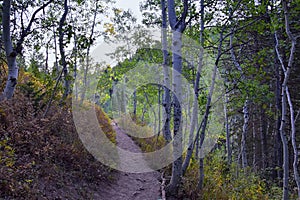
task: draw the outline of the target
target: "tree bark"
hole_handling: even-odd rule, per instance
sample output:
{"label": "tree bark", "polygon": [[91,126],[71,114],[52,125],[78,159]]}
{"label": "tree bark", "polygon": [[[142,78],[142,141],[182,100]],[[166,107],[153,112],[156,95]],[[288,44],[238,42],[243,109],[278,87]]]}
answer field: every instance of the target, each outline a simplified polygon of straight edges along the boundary
{"label": "tree bark", "polygon": [[32,25],[34,22],[36,18],[35,17],[38,13],[51,3],[52,3],[53,0],[48,1],[36,10],[34,11],[26,28],[25,30],[24,26],[20,37],[19,40],[17,40],[15,49],[13,46],[11,34],[10,25],[11,19],[10,21],[11,7],[11,0],[3,0],[2,19],[3,34],[2,36],[5,50],[8,67],[8,76],[5,88],[1,97],[0,96],[0,100],[7,99],[11,99],[14,93],[15,88],[17,84],[17,82],[19,70],[16,59],[18,54],[22,53],[22,46],[26,37],[29,33]]}
{"label": "tree bark", "polygon": [[266,169],[268,165],[267,164],[267,153],[266,149],[267,145],[266,138],[266,133],[267,127],[265,126],[269,125],[264,121],[265,118],[264,113],[265,113],[264,109],[262,109],[260,115],[260,135],[261,151],[262,169],[264,170]]}
{"label": "tree bark", "polygon": [[165,0],[161,0],[162,12],[162,43],[163,61],[164,81],[164,88],[163,105],[165,109],[164,116],[164,120],[163,135],[166,141],[169,142],[173,139],[172,138],[170,129],[171,111],[171,107],[170,84],[170,80],[168,52],[167,31],[167,16],[166,9]]}
{"label": "tree bark", "polygon": [[224,106],[225,122],[226,139],[226,146],[227,160],[228,166],[230,166],[232,162],[232,154],[231,141],[230,130],[229,123],[229,119],[227,111],[228,98],[227,93],[228,92],[227,90],[224,98],[225,99],[224,102]]}
{"label": "tree bark", "polygon": [[11,1],[9,0],[4,0],[3,3],[2,23],[3,29],[3,41],[7,60],[8,68],[8,78],[6,84],[6,86],[3,93],[3,97],[9,99],[11,99],[13,95],[15,87],[17,83],[18,74],[19,68],[16,61],[17,53],[13,48],[11,37],[10,28],[10,21],[11,5]]}
{"label": "tree bark", "polygon": [[133,95],[133,117],[135,121],[137,118],[136,119],[137,115],[136,117],[137,113],[137,101],[136,90],[135,88]]}
{"label": "tree bark", "polygon": [[60,69],[59,68],[58,59],[57,44],[56,35],[54,25],[53,28],[53,33],[54,47],[55,60],[55,64],[56,74],[59,74]]}
{"label": "tree bark", "polygon": [[[273,179],[281,179],[282,177],[282,170],[278,170],[283,166],[283,159],[282,155],[283,155],[282,149],[282,144],[280,135],[281,115],[281,95],[280,97],[281,91],[280,71],[280,68],[278,64],[278,59],[274,59],[276,76],[276,92],[275,90],[276,98],[276,121],[274,133],[274,140],[273,153],[274,157],[273,164]],[[275,48],[275,55],[277,58],[277,54]],[[275,37],[274,40],[275,46],[276,44]]]}
{"label": "tree bark", "polygon": [[199,83],[202,70],[203,62],[203,56],[204,52],[203,48],[204,44],[204,39],[203,35],[204,29],[204,0],[201,0],[200,3],[201,14],[200,25],[200,43],[201,45],[199,53],[199,63],[197,69],[196,75],[196,79],[194,85],[194,91],[193,108],[190,128],[189,139],[189,148],[188,146],[186,157],[183,164],[182,171],[183,175],[184,175],[188,167],[193,153],[194,147],[194,134],[196,125],[198,121],[198,107],[199,87]]}
{"label": "tree bark", "polygon": [[[286,70],[283,64],[282,66],[284,73],[284,80],[282,86],[282,95],[285,97],[282,97],[283,104],[286,104],[285,93],[288,100],[290,107],[291,116],[292,136],[292,141],[294,153],[294,164],[293,162],[294,175],[298,190],[298,196],[300,199],[300,180],[298,171],[297,166],[298,154],[296,145],[295,132],[296,134],[294,116],[292,103],[290,97],[287,84],[294,60],[294,56],[296,49],[297,38],[295,38],[290,29],[290,23],[288,9],[286,0],[283,0],[282,3],[284,13],[285,25],[285,30],[288,37],[291,42],[290,55],[288,60],[288,64]],[[287,167],[286,177],[284,181],[285,182],[287,182],[285,186],[284,191],[283,198],[289,199],[288,198],[288,151],[287,154],[287,158],[285,157],[284,159],[286,163],[287,161],[285,168]],[[281,124],[283,129],[284,128],[285,120],[283,119]],[[284,132],[282,132],[282,136],[284,136]],[[278,59],[280,57],[279,53],[278,55]],[[283,111],[282,116],[285,114]],[[283,143],[285,142],[283,137]],[[282,108],[285,109],[287,108]],[[282,128],[281,131],[283,130]]]}
{"label": "tree bark", "polygon": [[286,90],[286,94],[289,106],[290,114],[291,132],[291,137],[293,149],[294,156],[293,165],[294,178],[297,186],[298,193],[298,197],[300,200],[300,179],[298,169],[298,153],[296,139],[296,130],[295,121],[293,104],[291,98],[288,88],[287,86]]}
{"label": "tree bark", "polygon": [[70,81],[68,75],[69,74],[68,71],[66,59],[64,47],[64,35],[63,27],[65,23],[68,12],[68,0],[65,0],[64,3],[64,12],[60,20],[59,27],[59,48],[61,56],[61,64],[63,69],[64,81],[64,92],[62,100],[64,100],[69,95],[70,91]]}
{"label": "tree bark", "polygon": [[174,160],[172,168],[172,175],[170,183],[168,190],[172,195],[176,195],[178,192],[178,188],[180,184],[181,180],[182,170],[182,155],[183,150],[182,143],[182,125],[181,120],[182,114],[181,107],[180,102],[181,104],[181,95],[182,97],[181,84],[182,60],[181,53],[182,43],[181,33],[174,31],[172,40],[173,46],[172,45],[173,59],[173,67],[176,73],[173,77],[174,97],[174,113],[173,117],[174,121],[174,126],[173,133],[174,131],[173,146],[173,160]]}
{"label": "tree bark", "polygon": [[[217,61],[214,67],[213,73],[212,76],[212,80],[209,93],[207,99],[206,107],[204,117],[203,119],[203,123],[201,123],[202,127],[202,131],[201,131],[199,147],[200,147],[200,154],[199,173],[200,175],[198,185],[198,189],[201,190],[202,190],[204,181],[204,160],[203,149],[202,149],[205,137],[206,128],[208,121],[209,114],[210,112],[212,97],[214,90],[216,77],[217,71],[218,61]],[[220,55],[221,49],[221,44],[219,47],[218,56]],[[219,38],[222,38],[222,34],[221,32],[221,37]]]}
{"label": "tree bark", "polygon": [[183,0],[184,8],[179,20],[176,15],[175,6],[175,0],[168,0],[168,6],[169,20],[172,31],[172,56],[173,68],[175,72],[173,74],[173,84],[174,96],[173,100],[174,104],[174,124],[173,155],[172,176],[169,185],[167,186],[167,190],[168,194],[172,196],[176,196],[178,192],[179,187],[181,183],[182,175],[182,151],[183,153],[182,146],[182,128],[181,117],[182,115],[180,101],[181,103],[182,92],[181,85],[182,79],[181,81],[182,65],[182,34],[186,27],[186,19],[188,12],[188,0]]}
{"label": "tree bark", "polygon": [[289,154],[288,145],[285,128],[286,128],[286,124],[287,104],[287,90],[288,86],[287,85],[294,60],[294,56],[296,48],[296,39],[291,32],[290,27],[290,23],[288,13],[287,2],[284,0],[282,2],[282,7],[284,12],[285,26],[286,33],[291,42],[290,54],[287,67],[286,67],[280,54],[278,49],[279,43],[277,33],[275,30],[275,37],[276,43],[275,48],[277,55],[277,57],[281,64],[282,69],[284,73],[284,79],[282,84],[281,93],[281,99],[282,107],[280,131],[280,134],[283,146],[283,199],[285,200],[289,198],[288,192],[289,186],[288,187],[289,177]]}
{"label": "tree bark", "polygon": [[242,163],[242,168],[246,168],[248,165],[246,149],[246,136],[248,128],[249,122],[249,117],[248,104],[248,100],[246,100],[244,104],[243,110],[244,116],[243,133],[242,131],[241,147]]}
{"label": "tree bark", "polygon": [[[246,137],[249,124],[249,109],[248,111],[249,103],[248,96],[247,96],[243,107],[244,121],[243,125],[241,143],[241,150],[242,164],[242,168],[246,168],[248,165],[247,157],[246,144]],[[231,33],[230,40],[230,46],[231,58],[235,66],[241,74],[242,80],[245,81],[246,77],[244,76],[243,71],[235,55],[233,45],[233,39],[234,35],[232,34]]]}

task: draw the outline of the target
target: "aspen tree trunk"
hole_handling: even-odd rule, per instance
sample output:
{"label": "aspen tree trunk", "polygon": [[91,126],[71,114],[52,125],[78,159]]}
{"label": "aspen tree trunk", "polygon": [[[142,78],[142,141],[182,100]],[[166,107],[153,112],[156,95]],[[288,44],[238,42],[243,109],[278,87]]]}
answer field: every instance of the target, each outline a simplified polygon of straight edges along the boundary
{"label": "aspen tree trunk", "polygon": [[290,114],[291,132],[291,137],[293,149],[294,156],[293,165],[294,178],[297,186],[298,193],[298,197],[300,200],[300,179],[298,169],[298,153],[296,139],[296,130],[294,112],[293,105],[289,91],[287,86],[286,93],[286,94],[289,106]]}
{"label": "aspen tree trunk", "polygon": [[59,74],[60,68],[59,70],[58,59],[57,44],[56,35],[54,25],[53,28],[53,32],[54,46],[55,61],[55,64],[56,74]]}
{"label": "aspen tree trunk", "polygon": [[157,119],[156,112],[154,108],[149,100],[149,98],[146,92],[144,92],[144,95],[146,99],[147,104],[148,102],[149,107],[153,114],[154,118],[154,121],[153,128],[155,134],[156,132],[157,125],[156,127],[157,123]]}
{"label": "aspen tree trunk", "polygon": [[285,127],[286,129],[286,113],[287,115],[286,107],[287,109],[286,101],[286,97],[285,93],[286,91],[286,87],[284,83],[282,86],[282,116],[281,120],[280,133],[283,146],[283,200],[285,200],[289,199],[288,194],[289,185],[288,187],[289,177],[289,155],[288,144],[286,136]]}
{"label": "aspen tree trunk", "polygon": [[[285,76],[284,81],[282,86],[283,88],[283,94],[281,95],[284,95],[284,89],[290,108],[290,112],[292,131],[292,143],[294,155],[293,169],[294,173],[294,178],[296,182],[298,193],[298,197],[300,200],[300,179],[297,165],[298,159],[298,155],[296,141],[296,135],[295,137],[296,131],[294,115],[293,107],[290,95],[287,84],[291,70],[294,60],[294,55],[296,50],[297,38],[294,37],[290,29],[289,13],[288,12],[287,4],[286,0],[282,1],[285,20],[285,29],[289,39],[291,41],[290,56],[288,62],[288,64],[287,69],[284,70],[284,66],[282,66],[284,71],[285,72]],[[288,163],[288,155],[286,159]],[[286,198],[288,199],[288,195],[286,194]],[[286,193],[288,192],[286,191],[283,192]],[[284,123],[282,120],[282,124]],[[287,175],[288,177],[288,173],[287,171]]]}
{"label": "aspen tree trunk", "polygon": [[3,97],[9,99],[11,99],[13,95],[15,87],[17,83],[18,74],[19,68],[16,61],[17,53],[13,48],[11,37],[10,28],[10,21],[11,5],[11,1],[9,0],[4,0],[3,3],[2,19],[3,33],[2,38],[3,36],[3,41],[7,60],[8,68],[8,77],[5,88],[3,93]]}
{"label": "aspen tree trunk", "polygon": [[[226,25],[224,25],[220,33],[220,37],[219,42],[217,54],[214,68],[212,76],[212,80],[210,89],[209,94],[207,98],[207,102],[204,117],[198,130],[198,133],[201,129],[200,141],[199,142],[200,151],[203,151],[202,147],[205,137],[206,128],[208,121],[208,117],[210,112],[212,97],[214,90],[215,83],[217,70],[221,55],[222,55],[222,48],[224,37],[223,35],[226,27]],[[197,188],[198,190],[202,190],[203,189],[204,177],[204,159],[202,153],[203,152],[200,152],[199,169],[199,173],[200,175],[198,184]],[[228,21],[225,22],[225,24],[230,20],[233,14],[233,11],[230,11],[230,15],[229,16]],[[237,5],[235,6],[239,6],[240,0]]]}
{"label": "aspen tree trunk", "polygon": [[[246,168],[248,166],[246,146],[246,137],[249,124],[249,111],[248,106],[249,108],[249,102],[248,97],[247,95],[243,108],[244,120],[242,132],[241,145],[241,150],[242,164],[242,168]],[[243,71],[239,63],[236,58],[233,47],[233,40],[234,34],[231,34],[230,39],[231,58],[235,66],[241,74],[242,78],[242,80],[245,80],[246,78],[243,73]]]}
{"label": "aspen tree trunk", "polygon": [[27,26],[22,32],[20,37],[16,42],[16,46],[14,49],[11,34],[10,25],[11,5],[12,1],[10,0],[3,0],[2,19],[2,37],[5,50],[6,57],[8,65],[8,77],[7,79],[5,88],[2,95],[0,97],[0,101],[4,99],[11,99],[14,93],[15,88],[17,84],[17,81],[19,70],[16,59],[18,54],[22,53],[22,43],[23,45],[25,39],[29,33],[31,29],[32,24],[34,23],[35,17],[37,14],[39,12],[49,5],[54,0],[50,0],[34,11],[29,22]]}
{"label": "aspen tree trunk", "polygon": [[164,88],[163,105],[165,109],[164,116],[164,120],[163,135],[166,141],[169,142],[173,139],[172,138],[170,129],[171,111],[171,103],[170,88],[171,90],[170,81],[169,65],[168,58],[168,52],[167,31],[167,20],[166,5],[165,0],[161,0],[162,12],[162,41],[163,61],[164,81],[165,88],[164,86]]}
{"label": "aspen tree trunk", "polygon": [[265,112],[263,108],[261,111],[260,117],[259,121],[260,119],[260,138],[261,148],[261,152],[262,158],[261,156],[262,164],[262,168],[264,171],[267,167],[267,158],[266,160],[267,156],[266,145],[267,145],[266,140],[266,132],[267,126],[268,124],[264,122],[265,115],[264,114]]}
{"label": "aspen tree trunk", "polygon": [[178,192],[179,187],[181,183],[182,175],[182,154],[183,150],[182,143],[182,123],[181,119],[182,115],[181,106],[180,104],[182,96],[182,82],[181,78],[182,68],[182,34],[186,27],[186,20],[188,12],[188,0],[183,0],[183,11],[179,21],[179,19],[176,15],[175,6],[175,0],[168,0],[168,9],[169,19],[170,25],[172,29],[172,59],[173,67],[174,71],[172,85],[173,83],[174,96],[173,100],[174,104],[174,125],[173,132],[174,130],[173,149],[173,155],[172,174],[170,182],[167,188],[168,194],[172,196],[176,196]]}
{"label": "aspen tree trunk", "polygon": [[[199,173],[200,175],[198,185],[198,190],[202,190],[203,189],[204,177],[204,158],[202,154],[203,153],[203,149],[202,149],[205,137],[205,134],[208,121],[209,114],[210,112],[212,97],[214,91],[215,85],[216,75],[217,73],[218,61],[216,61],[213,72],[212,76],[212,80],[209,93],[207,99],[206,109],[205,112],[203,120],[204,121],[200,124],[202,125],[202,129],[200,137],[200,152],[199,169]],[[221,53],[221,45],[219,46],[218,57],[219,57]],[[221,32],[221,37],[219,38],[222,38],[222,34]],[[221,41],[220,43],[222,43]]]}
{"label": "aspen tree trunk", "polygon": [[253,116],[252,129],[252,150],[253,154],[252,163],[252,168],[253,166],[255,173],[257,170],[257,165],[256,167],[257,161],[258,160],[256,155],[257,153],[257,141],[256,136],[255,121],[254,123],[255,119],[255,115]]}
{"label": "aspen tree trunk", "polygon": [[172,168],[172,175],[169,187],[168,189],[170,190],[172,194],[177,194],[179,185],[180,185],[182,173],[182,155],[183,150],[182,143],[182,119],[181,121],[182,114],[181,107],[180,103],[182,94],[181,87],[182,79],[181,81],[182,63],[181,51],[182,45],[182,36],[180,32],[175,31],[173,32],[172,41],[173,45],[172,48],[173,56],[172,60],[174,69],[178,74],[173,75],[173,79],[172,83],[174,88],[174,117],[173,115],[174,121],[174,127],[173,150],[173,160],[174,160]]}
{"label": "aspen tree trunk", "polygon": [[224,103],[224,107],[225,123],[226,139],[226,146],[227,160],[228,166],[230,166],[232,162],[232,155],[231,140],[230,131],[228,115],[227,110],[228,98],[227,91],[226,91]]}
{"label": "aspen tree trunk", "polygon": [[[282,171],[278,169],[283,166],[283,159],[282,155],[283,155],[282,149],[282,144],[280,135],[281,115],[281,99],[280,95],[281,91],[280,74],[280,68],[278,62],[278,58],[274,59],[276,75],[276,92],[275,90],[276,98],[276,122],[275,126],[276,128],[274,134],[274,147],[273,145],[274,150],[273,155],[274,155],[273,166],[273,179],[281,179],[282,177]],[[274,48],[275,52],[275,56],[277,57],[276,51]],[[276,45],[276,41],[274,41],[275,45],[274,46]]]}
{"label": "aspen tree trunk", "polygon": [[201,130],[199,145],[200,150],[199,169],[199,173],[200,175],[197,188],[198,190],[202,190],[203,189],[204,177],[205,177],[204,172],[204,159],[203,154],[202,156],[203,151],[202,147],[205,139],[205,134],[208,121],[209,114],[210,112],[212,97],[214,91],[216,78],[219,61],[221,56],[223,40],[224,39],[223,34],[225,30],[225,25],[222,30],[221,30],[219,43],[218,48],[215,64],[212,75],[212,80],[209,93],[207,97],[207,101],[206,106],[204,117],[198,130],[198,132]]}
{"label": "aspen tree trunk", "polygon": [[244,120],[242,136],[241,145],[242,164],[242,168],[246,168],[248,165],[246,150],[246,137],[247,131],[249,124],[249,117],[248,104],[248,100],[246,100],[244,104],[243,110],[244,116]]}
{"label": "aspen tree trunk", "polygon": [[196,75],[196,79],[194,85],[194,90],[193,109],[192,114],[190,131],[189,136],[189,146],[187,150],[186,158],[185,159],[182,167],[182,171],[183,175],[184,175],[188,167],[193,153],[194,147],[194,140],[193,142],[194,136],[195,128],[198,121],[198,107],[199,87],[199,83],[203,65],[203,56],[204,52],[203,48],[204,44],[204,39],[203,35],[204,29],[204,0],[201,0],[200,3],[201,14],[200,25],[200,43],[201,45],[199,53],[199,63],[197,69]]}
{"label": "aspen tree trunk", "polygon": [[59,27],[59,48],[61,56],[61,63],[63,68],[64,82],[64,92],[62,100],[64,100],[69,95],[70,91],[70,81],[68,76],[69,76],[66,59],[64,47],[64,33],[63,28],[68,12],[68,0],[65,0],[64,3],[64,12],[60,20]]}
{"label": "aspen tree trunk", "polygon": [[137,102],[136,89],[135,89],[133,93],[133,116],[135,121],[136,119],[137,115],[136,117],[137,111]]}
{"label": "aspen tree trunk", "polygon": [[[201,130],[199,145],[200,150],[199,169],[199,173],[200,175],[198,184],[197,188],[198,190],[202,190],[203,189],[204,177],[204,159],[201,151],[203,151],[202,147],[205,137],[206,128],[208,121],[208,117],[210,112],[212,97],[214,90],[216,77],[218,66],[220,59],[222,51],[222,48],[224,37],[223,35],[225,30],[226,26],[224,25],[220,33],[220,37],[219,42],[217,54],[214,68],[212,76],[212,80],[210,90],[207,98],[207,102],[205,112],[204,117],[198,130],[198,132]],[[230,20],[231,16],[232,18],[233,12],[231,12],[229,18]],[[199,137],[197,136],[196,136],[197,138]]]}
{"label": "aspen tree trunk", "polygon": [[48,41],[46,45],[45,60],[45,65],[44,72],[45,74],[49,74],[49,62],[48,64],[49,58],[49,43],[51,42],[51,38],[50,41]]}
{"label": "aspen tree trunk", "polygon": [[161,127],[161,88],[162,87],[158,86],[158,136],[160,135]]}
{"label": "aspen tree trunk", "polygon": [[287,105],[288,87],[287,85],[294,60],[294,56],[296,49],[296,39],[291,32],[290,27],[289,15],[287,6],[287,2],[284,0],[282,2],[282,7],[284,12],[285,26],[286,33],[288,37],[291,42],[290,55],[288,60],[288,64],[286,67],[281,56],[278,49],[279,43],[278,38],[276,30],[274,36],[275,34],[276,43],[275,48],[277,55],[279,61],[280,61],[284,75],[284,79],[282,85],[281,94],[282,112],[280,130],[280,134],[283,146],[283,200],[285,200],[289,199],[288,188],[289,190],[288,182],[289,184],[289,155],[288,144],[286,134],[286,123]]}
{"label": "aspen tree trunk", "polygon": [[74,80],[75,94],[76,102],[78,99],[78,84],[76,80],[77,76],[77,56],[78,52],[77,45],[77,37],[75,33],[74,35],[74,49],[75,53],[74,58]]}

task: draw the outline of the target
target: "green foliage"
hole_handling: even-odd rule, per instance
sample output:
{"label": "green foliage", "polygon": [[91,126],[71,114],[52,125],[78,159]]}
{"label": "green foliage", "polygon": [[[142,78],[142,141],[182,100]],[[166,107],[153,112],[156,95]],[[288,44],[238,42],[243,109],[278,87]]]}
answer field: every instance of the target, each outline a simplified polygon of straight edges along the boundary
{"label": "green foliage", "polygon": [[204,167],[205,179],[203,191],[199,191],[197,195],[195,193],[197,190],[197,186],[199,174],[199,165],[197,160],[193,158],[184,179],[184,193],[189,196],[193,197],[197,196],[202,199],[234,199],[238,200],[247,199],[278,199],[282,193],[278,192],[282,189],[276,186],[268,187],[260,177],[253,172],[251,172],[250,168],[243,170],[239,169],[236,163],[232,163],[229,167],[221,150],[217,150],[209,155],[205,158],[205,163]]}

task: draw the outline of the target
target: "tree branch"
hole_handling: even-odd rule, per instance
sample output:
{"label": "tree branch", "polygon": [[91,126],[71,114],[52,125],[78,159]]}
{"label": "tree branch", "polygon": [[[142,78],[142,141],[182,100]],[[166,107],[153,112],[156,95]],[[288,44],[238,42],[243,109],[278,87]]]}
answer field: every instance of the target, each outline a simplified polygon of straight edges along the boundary
{"label": "tree branch", "polygon": [[35,18],[37,14],[51,3],[55,0],[49,0],[48,2],[39,8],[34,12],[26,29],[22,30],[21,36],[18,42],[17,41],[16,51],[17,53],[21,53],[22,49],[22,45],[26,36],[29,34],[30,30],[32,25],[36,19],[37,18]]}

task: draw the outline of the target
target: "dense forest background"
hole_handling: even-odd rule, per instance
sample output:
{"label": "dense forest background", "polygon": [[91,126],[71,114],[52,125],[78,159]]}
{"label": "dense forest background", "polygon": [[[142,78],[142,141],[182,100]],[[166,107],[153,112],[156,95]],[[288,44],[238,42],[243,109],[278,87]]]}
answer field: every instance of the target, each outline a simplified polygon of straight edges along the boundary
{"label": "dense forest background", "polygon": [[[116,145],[116,133],[111,125],[112,120],[128,133],[144,152],[155,152],[169,144],[171,162],[159,169],[152,163],[148,164],[161,174],[162,192],[170,199],[300,199],[300,137],[299,132],[300,98],[298,88],[300,81],[300,48],[298,43],[300,35],[300,0],[269,1],[219,0],[147,0],[139,2],[142,19],[136,17],[132,11],[119,8],[111,1],[71,0],[56,1],[1,0],[0,87],[2,92],[0,99],[0,198],[8,199],[55,198],[81,199],[88,198],[106,183],[113,184],[116,171],[102,164],[88,152],[77,133],[72,114],[75,102],[81,107],[96,106],[97,117],[103,132]],[[94,52],[95,47],[102,42],[114,48],[112,52],[102,48]],[[107,56],[101,62],[94,57]],[[150,136],[145,138],[138,135]],[[46,189],[45,184],[51,185]]]}

